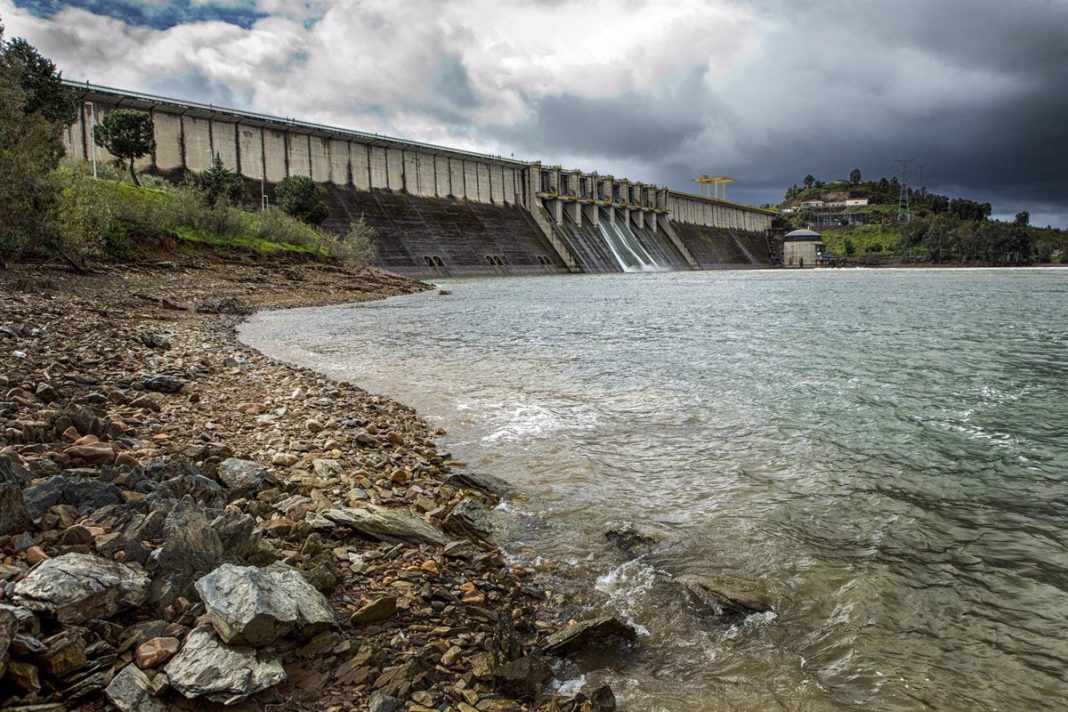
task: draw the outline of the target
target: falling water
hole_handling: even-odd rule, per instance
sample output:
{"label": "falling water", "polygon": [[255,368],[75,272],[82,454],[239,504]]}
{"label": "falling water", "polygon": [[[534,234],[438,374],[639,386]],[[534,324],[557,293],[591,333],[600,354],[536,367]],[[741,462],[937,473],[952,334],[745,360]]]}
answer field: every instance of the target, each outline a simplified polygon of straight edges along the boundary
{"label": "falling water", "polygon": [[631,245],[614,223],[610,221],[599,221],[598,227],[607,244],[625,272],[655,271],[661,271],[659,266],[639,244]]}

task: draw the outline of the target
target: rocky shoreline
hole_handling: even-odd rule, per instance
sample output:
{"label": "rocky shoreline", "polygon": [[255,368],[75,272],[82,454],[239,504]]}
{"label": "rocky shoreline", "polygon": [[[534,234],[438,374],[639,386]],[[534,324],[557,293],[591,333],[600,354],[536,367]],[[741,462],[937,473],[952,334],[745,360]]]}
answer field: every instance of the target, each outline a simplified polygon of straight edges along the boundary
{"label": "rocky shoreline", "polygon": [[163,261],[105,266],[92,276],[76,276],[55,265],[20,264],[0,273],[0,704],[4,709],[226,709],[412,711],[615,710],[613,694],[607,687],[566,700],[547,689],[554,660],[601,641],[613,646],[633,633],[613,618],[566,622],[559,594],[541,588],[528,571],[507,564],[493,542],[488,512],[507,491],[507,484],[490,475],[471,472],[435,446],[435,433],[409,407],[266,357],[236,341],[234,326],[257,309],[358,301],[415,292],[427,286],[378,271],[311,262],[270,265],[203,254]]}

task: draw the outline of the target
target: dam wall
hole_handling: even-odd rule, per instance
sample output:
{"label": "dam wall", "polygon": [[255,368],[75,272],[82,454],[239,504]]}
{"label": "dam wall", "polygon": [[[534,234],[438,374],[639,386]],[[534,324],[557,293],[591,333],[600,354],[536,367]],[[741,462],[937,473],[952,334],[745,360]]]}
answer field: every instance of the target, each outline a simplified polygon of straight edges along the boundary
{"label": "dam wall", "polygon": [[245,179],[252,202],[273,202],[273,186],[288,176],[308,176],[322,186],[331,213],[323,228],[342,233],[361,216],[378,230],[376,261],[385,268],[413,276],[679,270],[768,265],[767,250],[759,250],[760,235],[770,229],[773,212],[607,175],[600,175],[294,120],[66,81],[79,100],[78,118],[63,135],[68,154],[79,159],[109,161],[115,158],[92,142],[92,126],[116,108],[149,112],[154,122],[156,146],[152,154],[134,162],[136,170],[178,179],[209,169],[215,156]]}

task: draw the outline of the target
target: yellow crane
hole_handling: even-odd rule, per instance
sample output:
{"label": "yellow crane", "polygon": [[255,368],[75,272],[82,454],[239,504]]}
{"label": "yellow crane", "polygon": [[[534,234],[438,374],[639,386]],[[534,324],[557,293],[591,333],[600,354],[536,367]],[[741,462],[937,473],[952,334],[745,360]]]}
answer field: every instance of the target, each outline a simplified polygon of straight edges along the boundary
{"label": "yellow crane", "polygon": [[728,177],[711,177],[707,175],[702,175],[692,181],[701,186],[701,194],[710,199],[719,199],[726,200],[727,196],[727,185],[736,181],[732,178]]}

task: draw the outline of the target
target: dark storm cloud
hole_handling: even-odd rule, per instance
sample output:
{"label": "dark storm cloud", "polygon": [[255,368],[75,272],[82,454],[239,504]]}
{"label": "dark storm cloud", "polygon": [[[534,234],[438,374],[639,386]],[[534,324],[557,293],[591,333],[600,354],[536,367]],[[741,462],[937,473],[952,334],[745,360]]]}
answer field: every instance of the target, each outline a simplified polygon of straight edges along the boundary
{"label": "dark storm cloud", "polygon": [[[985,0],[931,2],[818,3],[804,8],[795,3],[758,1],[752,5],[778,26],[767,38],[776,46],[772,54],[745,70],[753,81],[763,83],[774,96],[773,110],[789,117],[788,122],[754,118],[750,125],[763,125],[761,131],[740,130],[734,137],[741,151],[734,170],[742,180],[733,195],[759,202],[780,200],[782,188],[810,173],[824,179],[844,178],[854,166],[870,177],[897,174],[896,158],[916,158],[910,182],[919,184],[918,163],[926,164],[923,184],[932,189],[951,189],[994,204],[995,212],[1006,214],[1029,207],[1063,226],[1068,224],[1068,44],[1062,34],[1068,26],[1068,3],[1027,0],[1008,3]],[[670,183],[685,183],[700,167],[699,160],[662,166]]]}
{"label": "dark storm cloud", "polygon": [[[498,140],[525,154],[543,155],[550,159],[570,154],[599,156],[656,163],[664,156],[680,150],[702,133],[707,112],[701,108],[714,98],[701,92],[700,72],[693,72],[672,90],[645,94],[632,91],[605,97],[585,97],[572,94],[557,94],[528,99],[534,111],[529,119],[517,124],[491,127],[488,131]],[[586,166],[567,166],[571,168],[592,169]]]}
{"label": "dark storm cloud", "polygon": [[250,0],[222,3],[195,3],[190,0],[171,0],[167,2],[153,3],[140,0],[13,0],[16,7],[25,9],[40,17],[51,17],[62,9],[71,7],[120,20],[128,24],[149,27],[156,29],[165,29],[189,22],[212,20],[225,22],[246,28],[267,15],[256,10],[255,3]]}

